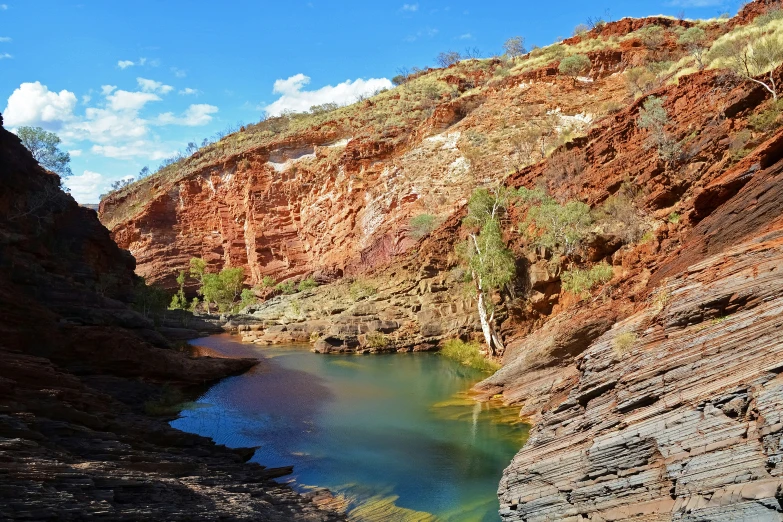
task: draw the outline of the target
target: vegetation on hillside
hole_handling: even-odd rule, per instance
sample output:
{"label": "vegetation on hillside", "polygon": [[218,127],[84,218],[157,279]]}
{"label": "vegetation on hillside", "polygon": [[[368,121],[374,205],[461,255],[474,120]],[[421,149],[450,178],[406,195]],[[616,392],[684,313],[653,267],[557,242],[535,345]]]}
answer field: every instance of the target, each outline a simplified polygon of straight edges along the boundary
{"label": "vegetation on hillside", "polygon": [[71,176],[72,172],[70,168],[70,153],[60,150],[61,139],[55,133],[47,131],[40,127],[36,127],[22,126],[17,129],[16,133],[22,143],[31,153],[34,159],[43,167],[58,174],[63,178]]}

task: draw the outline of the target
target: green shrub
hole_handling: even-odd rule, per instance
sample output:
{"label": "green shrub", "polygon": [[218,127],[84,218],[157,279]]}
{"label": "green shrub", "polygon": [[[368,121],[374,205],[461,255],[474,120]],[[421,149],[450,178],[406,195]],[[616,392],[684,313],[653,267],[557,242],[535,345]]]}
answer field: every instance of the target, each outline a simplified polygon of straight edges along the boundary
{"label": "green shrub", "polygon": [[655,25],[650,25],[639,30],[635,33],[643,45],[648,49],[654,51],[660,49],[665,43],[666,35],[663,27]]}
{"label": "green shrub", "polygon": [[265,289],[270,288],[274,288],[276,284],[276,281],[273,277],[269,276],[264,276],[261,282],[261,287]]}
{"label": "green shrub", "polygon": [[581,74],[589,70],[592,65],[590,59],[585,55],[578,55],[569,56],[561,60],[558,69],[559,73],[572,77],[576,84],[576,78]]}
{"label": "green shrub", "polygon": [[668,220],[670,224],[671,223],[675,224],[679,223],[681,219],[681,215],[677,212],[673,212],[668,216]]}
{"label": "green shrub", "polygon": [[[535,245],[568,255],[576,251],[586,237],[593,222],[588,204],[576,201],[571,201],[563,205],[547,196],[541,203],[530,207],[525,222],[521,225]],[[529,191],[524,197],[536,197],[542,195],[534,191]]]}
{"label": "green shrub", "polygon": [[420,239],[430,234],[437,226],[437,219],[434,215],[428,214],[420,214],[410,219],[410,224],[411,236],[417,239]]}
{"label": "green shrub", "polygon": [[242,308],[249,306],[256,303],[256,297],[253,291],[249,289],[243,289],[240,296],[240,303]]}
{"label": "green shrub", "polygon": [[134,288],[134,297],[132,307],[134,309],[145,317],[156,321],[165,311],[169,302],[169,297],[166,291],[162,288],[154,284],[148,285],[143,277],[139,279]]}
{"label": "green shrub", "polygon": [[318,284],[311,275],[310,277],[303,279],[299,282],[298,289],[300,292],[318,287]]}
{"label": "green shrub", "polygon": [[637,123],[637,127],[648,130],[650,134],[648,139],[645,143],[645,148],[657,148],[659,157],[666,162],[673,162],[681,158],[682,150],[680,143],[664,129],[670,122],[668,111],[664,106],[665,98],[651,96],[644,102],[643,107],[640,111]]}
{"label": "green shrub", "polygon": [[611,280],[614,274],[612,267],[605,263],[601,263],[589,269],[574,269],[563,272],[561,278],[563,290],[580,296],[583,298],[589,297],[591,290],[597,286],[605,283]]}
{"label": "green shrub", "polygon": [[357,279],[350,285],[349,292],[350,296],[353,301],[357,301],[375,295],[377,292],[377,287],[370,282],[365,280]]}
{"label": "green shrub", "polygon": [[289,314],[286,314],[294,318],[298,318],[302,313],[303,309],[302,304],[300,300],[294,297],[289,303],[288,310]]}
{"label": "green shrub", "polygon": [[781,125],[781,121],[780,116],[783,111],[783,100],[778,100],[777,102],[773,102],[766,108],[757,114],[750,116],[749,123],[752,128],[758,131],[765,132],[773,130]]}
{"label": "green shrub", "polygon": [[290,280],[284,282],[278,283],[275,287],[275,289],[285,295],[288,295],[296,293],[296,285],[294,281]]}
{"label": "green shrub", "polygon": [[366,334],[367,347],[376,349],[383,348],[387,347],[390,343],[390,339],[384,334],[381,332],[376,331]]}
{"label": "green shrub", "polygon": [[615,353],[619,356],[621,356],[629,352],[637,341],[637,335],[632,332],[625,332],[617,335],[612,341],[613,349]]}
{"label": "green shrub", "polygon": [[466,343],[457,339],[446,341],[441,350],[441,354],[464,365],[484,372],[491,373],[497,371],[501,366],[497,363],[484,357],[480,352],[480,348],[479,344],[474,342]]}

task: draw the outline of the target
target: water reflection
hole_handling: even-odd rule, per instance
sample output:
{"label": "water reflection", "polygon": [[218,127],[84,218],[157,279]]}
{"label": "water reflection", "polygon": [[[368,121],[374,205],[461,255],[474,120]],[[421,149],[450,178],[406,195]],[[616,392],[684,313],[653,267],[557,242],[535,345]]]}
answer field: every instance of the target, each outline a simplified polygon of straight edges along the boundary
{"label": "water reflection", "polygon": [[259,347],[240,343],[227,336],[215,336],[195,342],[227,355],[261,357],[264,363],[248,374],[223,380],[198,400],[208,406],[185,411],[172,426],[211,437],[228,446],[259,446],[253,459],[268,466],[294,465],[296,484],[323,486],[345,496],[351,503],[354,520],[419,520],[429,513],[442,520],[498,520],[496,492],[500,475],[527,436],[527,426],[519,422],[516,409],[476,403],[464,393],[482,375],[435,354],[402,354],[363,356],[328,356],[313,354],[304,347]]}

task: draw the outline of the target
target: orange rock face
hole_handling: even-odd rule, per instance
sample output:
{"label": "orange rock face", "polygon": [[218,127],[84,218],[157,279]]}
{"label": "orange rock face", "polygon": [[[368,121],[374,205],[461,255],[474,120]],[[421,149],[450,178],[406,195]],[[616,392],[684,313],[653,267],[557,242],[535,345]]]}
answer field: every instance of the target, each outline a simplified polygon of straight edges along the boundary
{"label": "orange rock face", "polygon": [[[576,81],[558,76],[557,62],[475,77],[476,92],[458,66],[450,67],[439,80],[461,94],[432,100],[427,117],[411,128],[385,127],[382,133],[306,134],[184,169],[179,177],[149,183],[150,194],[133,207],[122,199],[138,197],[138,191],[108,198],[101,211],[116,240],[136,253],[140,272],[165,282],[195,254],[209,258],[215,269],[230,264],[247,266],[249,284],[268,274],[280,279],[307,273],[362,276],[378,287],[369,295],[352,298],[349,280],[290,296],[280,296],[249,308],[247,316],[232,318],[232,326],[249,341],[265,343],[315,340],[314,349],[325,352],[431,349],[446,338],[475,336],[477,323],[454,246],[465,237],[465,201],[474,187],[501,181],[513,187],[544,187],[558,202],[581,201],[594,208],[629,190],[647,233],[628,240],[628,226],[595,225],[580,252],[559,263],[548,249],[535,247],[521,229],[528,207],[519,204],[506,215],[505,238],[517,261],[516,279],[495,296],[499,329],[506,343],[502,369],[475,387],[478,398],[501,396],[535,424],[530,440],[504,474],[499,491],[503,520],[777,520],[783,511],[780,444],[783,397],[780,318],[783,295],[779,271],[783,263],[783,131],[754,129],[749,118],[765,109],[768,96],[758,85],[731,82],[714,70],[700,71],[660,85],[636,100],[627,90],[622,70],[656,58],[635,39],[625,39],[618,46],[589,51],[594,70]],[[661,97],[670,118],[664,129],[682,153],[665,162],[637,119],[649,95]],[[579,296],[563,290],[563,270],[601,263],[611,266],[611,280]],[[690,21],[626,19],[565,43],[578,46],[585,38],[607,40],[650,25],[689,27]],[[712,38],[768,9],[769,2],[753,2],[732,22],[706,26]],[[441,219],[439,227],[418,241],[409,230],[410,217],[427,212]],[[556,137],[531,144],[520,139],[535,127]],[[370,346],[367,333],[386,336],[382,346]],[[679,53],[672,31],[663,51]],[[772,74],[782,84],[783,67]]]}

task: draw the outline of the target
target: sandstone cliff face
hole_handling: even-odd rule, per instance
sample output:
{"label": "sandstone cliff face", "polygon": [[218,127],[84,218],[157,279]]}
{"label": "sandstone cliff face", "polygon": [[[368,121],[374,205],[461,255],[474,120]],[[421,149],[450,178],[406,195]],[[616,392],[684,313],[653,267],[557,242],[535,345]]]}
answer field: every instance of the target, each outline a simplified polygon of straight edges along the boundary
{"label": "sandstone cliff face", "polygon": [[[545,186],[558,200],[581,200],[596,208],[628,184],[639,187],[636,197],[650,231],[643,240],[625,241],[618,229],[595,228],[578,263],[608,261],[615,277],[586,299],[562,291],[561,268],[552,268],[550,253],[531,248],[516,228],[525,218],[522,208],[510,212],[507,238],[518,260],[514,291],[497,296],[500,328],[507,346],[501,370],[475,387],[480,399],[499,395],[535,424],[530,440],[507,469],[500,484],[501,514],[507,520],[778,520],[783,512],[780,477],[781,333],[783,242],[783,132],[752,129],[747,121],[767,100],[763,88],[729,82],[713,70],[680,77],[650,93],[664,98],[672,122],[665,129],[683,148],[677,165],[663,163],[637,121],[644,97],[604,112],[599,108],[625,97],[622,68],[642,63],[647,55],[636,39],[625,39],[618,47],[591,52],[595,70],[577,83],[557,77],[557,62],[487,83],[478,91],[438,105],[427,120],[385,142],[357,134],[308,135],[268,146],[248,168],[290,189],[285,204],[254,208],[254,219],[277,245],[263,261],[252,258],[259,242],[239,230],[252,229],[241,191],[254,182],[225,191],[201,206],[176,206],[172,191],[189,183],[205,187],[207,168],[188,170],[178,182],[161,182],[133,213],[118,199],[138,197],[124,192],[105,202],[102,213],[119,242],[150,258],[139,269],[163,282],[192,255],[211,255],[216,268],[228,263],[248,264],[251,282],[268,273],[279,279],[303,273],[324,274],[323,282],[348,274],[375,288],[371,294],[352,298],[349,280],[290,296],[280,296],[251,308],[228,324],[248,340],[262,343],[315,341],[315,350],[326,352],[430,349],[446,338],[475,334],[477,323],[472,304],[463,291],[454,245],[460,238],[465,197],[473,186],[500,176],[512,187]],[[530,155],[512,140],[529,128],[523,122],[556,113],[561,133],[566,122],[581,122],[579,137],[559,147],[548,159],[524,168]],[[444,223],[427,237],[414,241],[406,227],[409,217],[425,210],[439,215]],[[602,29],[603,34],[571,39],[571,45],[588,45],[590,38],[608,38],[644,27],[644,22],[623,19]],[[711,35],[748,22],[770,7],[768,2],[753,2],[725,26],[707,26]],[[196,217],[208,207],[230,209],[221,223],[234,223],[231,233]],[[188,240],[181,223],[195,218],[196,237]],[[282,149],[299,151],[298,162],[285,165]],[[338,144],[349,137],[343,152],[308,145]],[[172,235],[163,240],[156,219],[171,225]],[[468,83],[455,72],[453,85]],[[264,198],[274,202],[277,193],[265,192]],[[165,262],[151,259],[157,248]]]}
{"label": "sandstone cliff face", "polygon": [[165,422],[143,415],[143,403],[161,397],[161,384],[198,386],[251,368],[256,361],[189,357],[173,349],[152,323],[126,305],[132,294],[134,260],[113,242],[94,211],[80,207],[59,189],[59,177],[41,169],[15,136],[0,127],[0,184],[0,452],[0,517],[4,520],[137,520],[145,518],[163,520],[267,519],[272,520],[330,520],[335,516],[318,511],[312,503],[270,480],[288,470],[266,470],[260,466],[243,464],[253,454],[219,447],[207,440],[171,429]]}
{"label": "sandstone cliff face", "polygon": [[[292,136],[268,139],[262,146],[239,145],[211,159],[197,153],[174,172],[151,178],[103,199],[99,213],[117,243],[136,257],[138,274],[173,289],[176,272],[187,267],[190,257],[204,257],[214,271],[226,266],[245,266],[248,285],[257,285],[267,274],[279,281],[312,273],[326,281],[338,276],[360,274],[385,265],[414,248],[417,241],[410,229],[410,218],[426,212],[443,221],[463,206],[472,188],[528,160],[514,143],[514,136],[531,127],[531,121],[548,116],[552,144],[563,133],[582,133],[610,101],[622,98],[625,89],[621,78],[604,78],[596,72],[596,89],[574,89],[570,80],[554,77],[531,83],[492,80],[491,71],[501,66],[499,62],[480,67],[475,64],[454,67],[431,81],[443,89],[453,89],[456,97],[442,100],[415,99],[428,108],[406,128],[392,126],[393,117],[378,116],[384,130],[351,120],[347,130],[308,129]],[[640,51],[631,48],[606,59],[607,75]],[[407,86],[383,95],[398,98],[396,110],[404,106]],[[355,110],[371,114],[375,108],[371,104]],[[470,89],[486,86],[476,94]]]}

